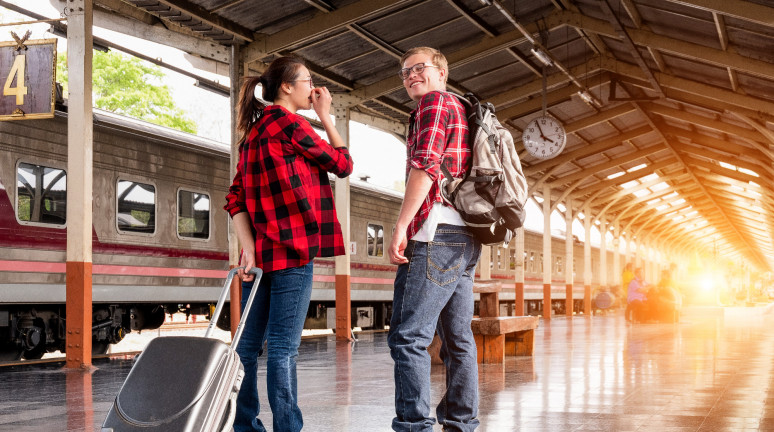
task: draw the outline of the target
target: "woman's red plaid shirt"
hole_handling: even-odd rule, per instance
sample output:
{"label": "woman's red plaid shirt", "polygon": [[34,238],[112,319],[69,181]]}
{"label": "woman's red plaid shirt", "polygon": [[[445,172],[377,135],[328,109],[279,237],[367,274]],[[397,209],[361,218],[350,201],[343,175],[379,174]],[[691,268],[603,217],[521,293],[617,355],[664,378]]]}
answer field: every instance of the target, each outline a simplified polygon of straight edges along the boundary
{"label": "woman's red plaid shirt", "polygon": [[331,173],[344,178],[352,173],[353,163],[347,147],[334,148],[317,134],[303,117],[276,105],[265,107],[263,114],[240,147],[237,173],[229,190],[224,208],[232,217],[241,212],[249,212],[256,241],[256,265],[266,272],[301,266],[316,257],[326,257],[345,254],[343,237],[335,209],[333,195],[327,173]]}

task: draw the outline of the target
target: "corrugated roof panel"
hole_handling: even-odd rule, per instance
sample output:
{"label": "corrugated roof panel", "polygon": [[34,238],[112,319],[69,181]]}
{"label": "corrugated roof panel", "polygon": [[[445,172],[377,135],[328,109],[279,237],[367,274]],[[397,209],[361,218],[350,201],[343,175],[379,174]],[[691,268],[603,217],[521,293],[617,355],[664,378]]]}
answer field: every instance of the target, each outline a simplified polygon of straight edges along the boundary
{"label": "corrugated roof panel", "polygon": [[666,55],[662,55],[664,61],[670,72],[675,76],[705,84],[707,84],[725,89],[732,89],[728,73],[726,68],[717,66],[703,62],[694,61],[681,57]]}

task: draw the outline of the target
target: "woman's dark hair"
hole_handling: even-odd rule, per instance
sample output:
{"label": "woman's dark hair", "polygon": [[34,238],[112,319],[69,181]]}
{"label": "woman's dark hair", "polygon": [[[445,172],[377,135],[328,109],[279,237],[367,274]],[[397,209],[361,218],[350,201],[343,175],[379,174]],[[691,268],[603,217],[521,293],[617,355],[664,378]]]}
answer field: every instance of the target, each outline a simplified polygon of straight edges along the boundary
{"label": "woman's dark hair", "polygon": [[263,90],[263,101],[274,102],[278,95],[280,87],[283,82],[291,82],[297,78],[299,68],[306,65],[300,58],[287,56],[275,59],[261,76],[246,77],[243,81],[240,91],[238,107],[237,129],[243,139],[252,126],[260,117],[265,106],[261,101],[254,96],[256,86],[260,83]]}

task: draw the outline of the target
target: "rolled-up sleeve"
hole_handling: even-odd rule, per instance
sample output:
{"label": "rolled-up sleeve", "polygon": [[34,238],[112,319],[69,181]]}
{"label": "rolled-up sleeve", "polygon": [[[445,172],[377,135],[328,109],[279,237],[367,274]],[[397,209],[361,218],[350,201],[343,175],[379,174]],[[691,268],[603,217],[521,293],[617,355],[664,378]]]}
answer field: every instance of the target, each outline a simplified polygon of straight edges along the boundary
{"label": "rolled-up sleeve", "polygon": [[245,193],[243,181],[242,162],[241,164],[242,156],[242,152],[240,147],[240,155],[236,174],[229,189],[229,193],[226,196],[226,204],[224,208],[230,215],[232,217],[241,212],[247,212],[248,210],[245,201]]}
{"label": "rolled-up sleeve", "polygon": [[334,174],[341,178],[345,177],[351,174],[353,170],[353,162],[350,153],[346,147],[341,147],[335,148],[317,134],[305,120],[298,121],[291,140],[295,151],[321,168],[326,171]]}
{"label": "rolled-up sleeve", "polygon": [[408,163],[410,167],[423,170],[435,181],[440,173],[440,166],[446,146],[446,131],[449,114],[448,110],[444,109],[444,95],[439,92],[430,92],[421,99],[416,110],[417,121],[416,126],[416,136],[415,147],[411,152]]}

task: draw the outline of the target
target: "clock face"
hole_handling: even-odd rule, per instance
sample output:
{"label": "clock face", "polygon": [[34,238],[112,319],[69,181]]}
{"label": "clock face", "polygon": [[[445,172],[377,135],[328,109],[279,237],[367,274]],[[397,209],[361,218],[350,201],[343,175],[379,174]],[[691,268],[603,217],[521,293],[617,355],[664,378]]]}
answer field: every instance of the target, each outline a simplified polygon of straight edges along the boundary
{"label": "clock face", "polygon": [[527,127],[523,130],[522,139],[526,150],[532,155],[540,159],[549,159],[561,153],[565,146],[566,142],[566,135],[563,126],[555,118],[547,116],[539,116],[528,123]]}

